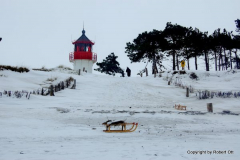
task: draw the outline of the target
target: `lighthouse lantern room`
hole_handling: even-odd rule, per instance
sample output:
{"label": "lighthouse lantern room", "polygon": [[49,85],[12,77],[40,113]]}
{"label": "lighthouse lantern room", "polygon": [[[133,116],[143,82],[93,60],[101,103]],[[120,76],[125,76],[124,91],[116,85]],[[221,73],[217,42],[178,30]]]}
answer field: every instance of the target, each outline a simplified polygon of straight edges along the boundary
{"label": "lighthouse lantern room", "polygon": [[93,49],[92,48],[94,44],[94,43],[87,38],[85,34],[85,30],[83,29],[81,37],[75,41],[71,43],[74,44],[74,52],[71,52],[69,55],[69,61],[73,63],[74,69],[74,70],[79,71],[80,68],[82,72],[84,70],[87,71],[88,73],[92,73],[92,68],[93,64],[97,61],[97,54],[92,52]]}

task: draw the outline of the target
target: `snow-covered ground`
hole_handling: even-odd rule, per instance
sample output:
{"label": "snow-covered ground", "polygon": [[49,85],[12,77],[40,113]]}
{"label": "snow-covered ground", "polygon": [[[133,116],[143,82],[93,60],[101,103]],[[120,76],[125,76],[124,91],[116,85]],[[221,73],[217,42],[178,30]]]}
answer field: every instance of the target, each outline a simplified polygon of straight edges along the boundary
{"label": "snow-covered ground", "polygon": [[[218,98],[199,100],[196,96],[197,90],[224,91],[240,92],[240,71],[205,72],[201,71],[195,72],[200,77],[198,81],[189,79],[189,74],[181,75],[176,74],[172,79],[172,84],[168,85],[167,78],[171,77],[170,73],[165,72],[161,78],[147,77],[127,77],[123,78],[104,75],[86,74],[80,76],[57,70],[51,72],[31,71],[27,73],[17,73],[5,70],[0,72],[0,92],[6,90],[10,91],[23,90],[32,91],[50,85],[49,79],[55,79],[54,84],[71,77],[75,78],[77,82],[77,89],[66,89],[56,93],[53,97],[49,96],[31,95],[30,99],[8,97],[4,94],[0,99],[0,160],[7,160],[38,160],[45,159],[54,160],[69,159],[73,160],[86,159],[117,159],[121,160],[128,159],[202,159],[240,159],[240,115],[240,98]],[[137,122],[139,125],[136,131],[131,133],[108,133],[102,132],[106,128],[101,124],[108,119],[115,120],[124,120],[128,122]],[[176,79],[180,79],[183,84],[193,86],[196,93],[191,93],[190,97],[186,97],[186,90],[175,86]],[[187,105],[187,111],[180,111],[172,107],[176,104]],[[213,113],[207,113],[207,103],[213,103]],[[225,109],[236,115],[228,114],[222,114]],[[67,113],[60,112],[67,111]]]}

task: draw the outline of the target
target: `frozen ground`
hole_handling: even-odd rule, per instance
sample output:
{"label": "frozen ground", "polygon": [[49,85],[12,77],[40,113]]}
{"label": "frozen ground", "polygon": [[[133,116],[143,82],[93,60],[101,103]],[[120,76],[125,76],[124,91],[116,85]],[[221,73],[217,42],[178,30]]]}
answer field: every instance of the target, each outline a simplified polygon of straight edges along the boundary
{"label": "frozen ground", "polygon": [[[56,78],[56,83],[71,76],[77,80],[77,88],[74,90],[70,89],[66,89],[56,93],[54,97],[35,95],[31,95],[30,99],[23,98],[19,99],[10,97],[3,95],[0,99],[0,160],[23,160],[27,159],[36,160],[47,159],[52,160],[71,159],[121,159],[186,159],[239,159],[240,155],[240,115],[222,114],[223,110],[229,110],[235,114],[240,114],[240,98],[217,98],[202,100],[197,99],[196,94],[192,93],[188,99],[185,95],[185,90],[172,85],[167,85],[166,77],[170,77],[170,74],[165,73],[162,78],[144,77],[138,77],[124,78],[91,74],[86,74],[79,76],[58,71],[48,72],[32,71],[23,74],[7,71],[0,71],[0,92],[7,90],[26,90],[31,91],[49,85],[48,78]],[[178,76],[185,85],[192,85],[195,89],[195,91],[208,89],[214,91],[240,91],[240,85],[239,83],[240,73],[224,72],[207,72],[200,71],[196,72],[199,77],[198,81],[189,80],[189,75],[174,75],[173,82]],[[104,133],[102,123],[108,119],[119,120],[125,120],[128,122],[138,122],[139,125],[136,131],[131,133]],[[187,106],[187,112],[173,109],[174,104],[181,104]],[[207,113],[206,103],[213,103],[213,113]],[[62,113],[62,111],[70,111],[66,113]]]}

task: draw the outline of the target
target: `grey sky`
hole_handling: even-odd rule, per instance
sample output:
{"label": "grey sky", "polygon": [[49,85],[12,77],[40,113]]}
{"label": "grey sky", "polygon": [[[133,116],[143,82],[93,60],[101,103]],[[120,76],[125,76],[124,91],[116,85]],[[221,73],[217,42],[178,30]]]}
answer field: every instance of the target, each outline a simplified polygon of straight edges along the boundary
{"label": "grey sky", "polygon": [[154,29],[163,30],[167,22],[177,23],[183,26],[189,27],[190,26],[199,28],[202,31],[208,31],[211,33],[218,28],[225,28],[230,31],[235,31],[236,27],[234,21],[240,18],[240,0],[83,0],[0,0],[0,35],[3,39],[0,43],[0,64],[33,67],[55,67],[61,64],[72,67],[68,59],[69,52],[73,52],[73,46],[70,40],[75,40],[81,36],[84,22],[87,37],[95,42],[94,50],[98,55],[98,62],[102,61],[107,55],[113,52],[118,56],[121,67],[125,69],[128,65],[132,69],[134,74],[139,70],[143,68],[145,64],[131,64],[125,53],[126,42],[130,42],[140,34],[145,31],[150,31]]}

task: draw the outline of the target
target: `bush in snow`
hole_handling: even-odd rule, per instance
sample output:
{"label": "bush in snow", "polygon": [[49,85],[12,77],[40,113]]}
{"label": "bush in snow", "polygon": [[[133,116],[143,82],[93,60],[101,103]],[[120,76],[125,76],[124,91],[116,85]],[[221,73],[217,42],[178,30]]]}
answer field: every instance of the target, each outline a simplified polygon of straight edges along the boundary
{"label": "bush in snow", "polygon": [[191,79],[198,80],[198,76],[193,72],[189,74],[191,75],[189,76]]}
{"label": "bush in snow", "polygon": [[44,67],[46,66],[41,67],[43,68],[33,68],[32,70],[38,71],[42,71],[49,72],[53,70],[54,69],[48,69]]}
{"label": "bush in snow", "polygon": [[61,69],[72,70],[72,69],[63,65],[59,65],[57,68]]}
{"label": "bush in snow", "polygon": [[49,78],[45,81],[51,81],[52,82],[58,79],[56,78],[58,77],[53,77],[55,78]]}
{"label": "bush in snow", "polygon": [[0,65],[0,70],[10,70],[16,72],[22,73],[25,72],[29,72],[29,69],[25,67],[16,67],[10,66]]}

